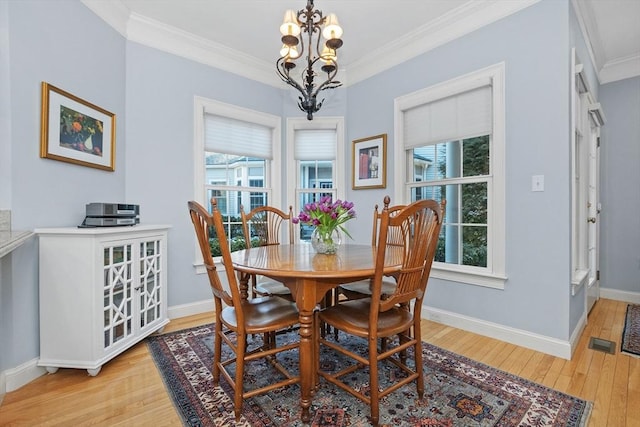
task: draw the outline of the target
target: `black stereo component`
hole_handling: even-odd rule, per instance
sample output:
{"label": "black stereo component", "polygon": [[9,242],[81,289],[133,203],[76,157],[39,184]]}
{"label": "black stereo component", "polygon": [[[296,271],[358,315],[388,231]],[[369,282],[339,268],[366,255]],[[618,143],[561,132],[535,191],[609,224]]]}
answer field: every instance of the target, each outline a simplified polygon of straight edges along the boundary
{"label": "black stereo component", "polygon": [[86,204],[86,215],[84,221],[79,227],[104,227],[123,226],[139,224],[139,214],[140,210],[139,205],[135,204],[107,203],[97,202]]}

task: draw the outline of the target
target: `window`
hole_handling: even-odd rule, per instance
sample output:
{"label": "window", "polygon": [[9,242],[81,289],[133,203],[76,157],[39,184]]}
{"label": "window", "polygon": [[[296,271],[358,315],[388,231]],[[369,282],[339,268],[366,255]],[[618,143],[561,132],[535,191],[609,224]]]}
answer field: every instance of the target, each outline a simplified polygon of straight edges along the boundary
{"label": "window", "polygon": [[[295,178],[295,186],[290,186],[288,196],[289,204],[293,206],[294,213],[299,212],[305,204],[318,200],[323,196],[327,195],[332,196],[333,200],[344,199],[344,184],[345,180],[343,169],[338,166],[343,164],[342,157],[344,150],[344,122],[342,118],[314,118],[313,122],[305,119],[289,118],[287,122],[287,175],[292,182]],[[301,240],[309,240],[312,230],[310,226],[300,225],[299,236]]]}
{"label": "window", "polygon": [[[246,210],[247,212],[255,208],[267,205],[267,198],[265,192],[250,192],[250,207]],[[263,187],[264,179],[249,179],[249,187]]]}
{"label": "window", "polygon": [[[446,221],[436,256],[434,261],[460,265],[487,267],[487,200],[489,173],[489,134],[483,136],[423,146],[408,150],[411,156],[419,158],[414,164],[414,181],[409,184],[411,201],[427,198],[436,200],[447,199]],[[426,168],[424,159],[432,159]]]}
{"label": "window", "polygon": [[504,220],[504,64],[493,66],[396,99],[395,104],[396,121],[395,152],[396,159],[405,159],[395,171],[396,192],[407,203],[426,198],[447,201],[445,216],[432,273],[433,277],[503,289],[505,280],[504,255],[505,238]]}
{"label": "window", "polygon": [[[215,198],[218,207],[221,212],[226,212],[227,210],[227,199],[224,194],[223,191],[215,189],[216,190],[211,190],[211,197]],[[221,184],[216,185],[220,187]]]}
{"label": "window", "polygon": [[[210,209],[210,201],[213,196],[224,219],[227,236],[232,251],[245,247],[240,214],[241,205],[246,211],[270,203],[279,204],[280,173],[280,117],[274,116],[202,98],[196,98],[195,105],[195,200]],[[220,255],[217,239],[212,239],[212,249],[214,256]]]}

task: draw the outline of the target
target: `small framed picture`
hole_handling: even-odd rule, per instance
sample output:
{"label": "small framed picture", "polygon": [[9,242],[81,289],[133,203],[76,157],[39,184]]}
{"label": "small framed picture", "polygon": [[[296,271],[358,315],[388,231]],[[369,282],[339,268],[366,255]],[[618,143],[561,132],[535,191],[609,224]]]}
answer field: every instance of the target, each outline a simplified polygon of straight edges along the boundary
{"label": "small framed picture", "polygon": [[386,146],[387,134],[381,134],[375,136],[359,139],[353,141],[353,150],[352,155],[353,159],[352,180],[352,189],[386,188]]}
{"label": "small framed picture", "polygon": [[108,111],[47,83],[42,81],[41,132],[40,157],[52,159],[109,171],[115,171],[115,114]]}

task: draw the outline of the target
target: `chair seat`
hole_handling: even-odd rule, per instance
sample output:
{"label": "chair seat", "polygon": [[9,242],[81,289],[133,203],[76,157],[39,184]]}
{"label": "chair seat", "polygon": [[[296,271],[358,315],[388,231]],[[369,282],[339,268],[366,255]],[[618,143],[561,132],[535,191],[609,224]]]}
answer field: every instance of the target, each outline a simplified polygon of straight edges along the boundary
{"label": "chair seat", "polygon": [[[299,314],[295,304],[282,298],[276,297],[262,297],[242,301],[244,311],[246,334],[257,334],[276,330],[292,326],[297,324],[299,320]],[[226,307],[222,310],[221,319],[224,325],[233,330],[237,330],[237,321],[235,308],[231,307]]]}
{"label": "chair seat", "polygon": [[[370,280],[362,280],[364,281],[359,281],[340,285],[339,290],[342,293],[349,299],[365,298],[371,295],[371,287]],[[387,280],[383,280],[381,288],[382,298],[385,299],[385,296],[391,295],[394,293],[397,286],[395,281]]]}
{"label": "chair seat", "polygon": [[255,289],[259,294],[266,295],[290,295],[291,293],[290,289],[280,282],[274,281],[267,279],[262,279],[256,284]]}
{"label": "chair seat", "polygon": [[[361,299],[344,301],[339,304],[327,308],[319,312],[319,319],[324,322],[336,328],[351,334],[363,337],[368,337],[370,329],[369,317],[371,298],[363,298]],[[414,319],[412,315],[408,310],[399,307],[395,307],[379,314],[378,323],[378,337],[388,337],[404,331],[410,328],[413,324]]]}

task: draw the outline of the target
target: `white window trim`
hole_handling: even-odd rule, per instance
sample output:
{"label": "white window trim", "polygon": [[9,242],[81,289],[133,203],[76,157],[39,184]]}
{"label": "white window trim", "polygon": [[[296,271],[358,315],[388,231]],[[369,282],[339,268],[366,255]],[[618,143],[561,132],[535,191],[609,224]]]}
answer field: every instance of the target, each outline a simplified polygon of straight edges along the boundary
{"label": "white window trim", "polygon": [[[269,186],[266,190],[270,193],[271,199],[275,204],[282,200],[281,187],[282,180],[281,153],[281,117],[202,97],[194,96],[194,133],[193,150],[194,168],[194,190],[193,199],[207,208],[210,202],[206,200],[205,179],[206,174],[203,161],[205,132],[204,117],[206,113],[229,117],[234,119],[256,123],[272,129],[272,142],[273,158],[270,162],[270,169],[265,171],[265,180],[268,176]],[[205,273],[201,253],[196,240],[195,243],[195,258],[194,265],[198,274]]]}
{"label": "white window trim", "polygon": [[492,183],[488,186],[489,210],[487,222],[489,232],[487,238],[487,268],[448,264],[436,262],[432,267],[431,276],[436,278],[498,289],[503,289],[507,279],[505,269],[505,250],[506,242],[505,217],[505,63],[502,62],[491,66],[397,98],[394,102],[394,154],[397,166],[394,172],[395,191],[400,203],[407,203],[410,199],[409,186],[406,180],[406,167],[404,142],[404,111],[414,107],[446,97],[455,95],[478,85],[478,81],[491,80],[493,117],[490,155]]}
{"label": "white window trim", "polygon": [[346,180],[344,170],[344,118],[340,117],[317,117],[311,122],[305,118],[287,118],[286,123],[286,163],[287,161],[286,175],[289,182],[295,178],[295,185],[287,185],[287,201],[286,206],[292,205],[295,213],[299,212],[300,207],[297,207],[296,190],[299,186],[297,170],[297,163],[294,157],[294,153],[295,131],[307,129],[336,129],[336,150],[335,167],[333,168],[334,180],[336,187],[336,194],[339,199],[344,200],[346,194],[345,190]]}

